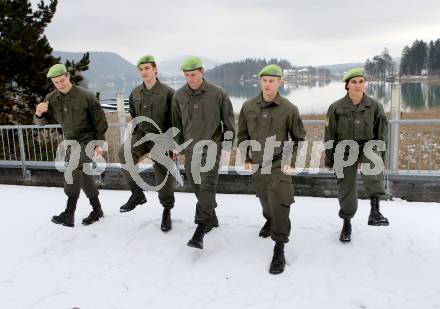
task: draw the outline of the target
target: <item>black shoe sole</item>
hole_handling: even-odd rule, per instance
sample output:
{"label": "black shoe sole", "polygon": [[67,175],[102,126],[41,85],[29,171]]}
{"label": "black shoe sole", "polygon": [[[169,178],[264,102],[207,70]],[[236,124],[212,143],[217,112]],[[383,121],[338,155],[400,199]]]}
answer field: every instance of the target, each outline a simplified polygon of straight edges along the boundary
{"label": "black shoe sole", "polygon": [[274,275],[283,273],[285,268],[285,263],[281,269],[273,269],[269,268],[269,272],[270,274],[274,274]]}
{"label": "black shoe sole", "polygon": [[274,275],[280,274],[284,272],[284,269],[280,270],[269,270],[270,275],[271,274],[275,274]]}
{"label": "black shoe sole", "polygon": [[162,227],[161,225],[161,231],[166,232],[170,231],[172,228],[173,227]]}
{"label": "black shoe sole", "polygon": [[133,208],[127,209],[121,207],[120,210],[121,213],[129,212],[135,209],[137,206],[145,204],[148,201],[146,200],[144,201],[139,203],[134,206]]}
{"label": "black shoe sole", "polygon": [[129,212],[135,209],[137,207],[135,207],[131,209],[120,209],[121,214],[122,213]]}
{"label": "black shoe sole", "polygon": [[385,223],[376,223],[368,222],[368,225],[373,226],[389,226],[389,222]]}
{"label": "black shoe sole", "polygon": [[83,219],[82,224],[85,225],[90,225],[98,221],[99,221],[100,218],[104,217],[104,215],[95,220],[89,221],[84,221]]}
{"label": "black shoe sole", "polygon": [[187,244],[187,246],[199,249],[203,249],[203,242],[201,245],[198,241],[194,241],[191,239]]}
{"label": "black shoe sole", "polygon": [[340,236],[339,239],[341,242],[346,243],[350,242],[351,240],[351,234],[349,238],[344,238]]}
{"label": "black shoe sole", "polygon": [[55,220],[57,219],[52,218],[51,221],[56,224],[62,225],[68,227],[74,227],[74,224],[67,224],[61,221]]}

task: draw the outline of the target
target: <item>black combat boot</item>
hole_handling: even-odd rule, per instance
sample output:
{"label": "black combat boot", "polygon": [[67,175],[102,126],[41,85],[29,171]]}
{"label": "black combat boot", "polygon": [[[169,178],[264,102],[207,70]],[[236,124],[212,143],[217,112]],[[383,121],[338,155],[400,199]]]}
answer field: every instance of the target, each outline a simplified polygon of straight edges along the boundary
{"label": "black combat boot", "polygon": [[266,238],[270,236],[271,232],[271,219],[267,219],[265,223],[261,229],[259,233],[259,237],[261,237]]}
{"label": "black combat boot", "polygon": [[163,210],[161,226],[161,230],[164,232],[166,232],[172,229],[171,212],[170,214],[171,210],[170,208],[164,208]]}
{"label": "black combat boot", "polygon": [[285,263],[284,248],[284,243],[280,242],[276,242],[274,248],[274,252],[269,271],[272,274],[279,274],[283,272],[285,267]]}
{"label": "black combat boot", "polygon": [[203,249],[203,238],[206,232],[206,224],[198,224],[193,236],[189,241],[187,245],[190,247],[199,248],[199,249]]}
{"label": "black combat boot", "polygon": [[339,240],[342,242],[350,242],[351,240],[351,231],[352,231],[350,219],[346,218],[342,219],[344,220],[343,226],[341,231]]}
{"label": "black combat boot", "polygon": [[98,196],[97,196],[90,198],[90,203],[93,209],[89,216],[85,218],[82,220],[82,224],[87,225],[89,225],[97,221],[102,217],[104,216]]}
{"label": "black combat boot", "polygon": [[54,223],[59,224],[70,227],[74,227],[74,215],[76,208],[77,200],[79,199],[72,197],[68,197],[67,203],[65,211],[61,213],[58,215],[53,216],[51,220]]}
{"label": "black combat boot", "polygon": [[131,190],[132,194],[127,202],[127,203],[120,207],[120,212],[127,212],[131,211],[137,207],[135,206],[141,205],[147,202],[146,198],[141,188],[135,184],[136,185],[132,185]]}
{"label": "black combat boot", "polygon": [[368,225],[379,226],[388,226],[389,222],[387,218],[386,218],[380,213],[379,208],[379,198],[377,197],[371,197],[371,209],[370,214],[368,220]]}
{"label": "black combat boot", "polygon": [[205,233],[207,233],[211,231],[214,227],[218,227],[219,225],[218,219],[216,215],[215,209],[214,209],[211,221],[206,225],[206,229]]}

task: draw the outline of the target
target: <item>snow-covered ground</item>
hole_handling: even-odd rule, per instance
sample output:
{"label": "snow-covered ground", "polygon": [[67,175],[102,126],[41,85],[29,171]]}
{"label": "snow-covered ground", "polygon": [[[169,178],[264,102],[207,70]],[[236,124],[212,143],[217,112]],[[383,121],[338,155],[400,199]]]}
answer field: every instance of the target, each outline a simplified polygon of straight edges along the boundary
{"label": "snow-covered ground", "polygon": [[283,274],[275,276],[267,273],[272,254],[273,240],[259,238],[257,234],[263,222],[259,203],[254,196],[219,194],[217,211],[221,226],[205,236],[205,250],[190,248],[185,245],[195,229],[193,222],[195,199],[193,194],[176,193],[176,206],[173,212],[173,230],[166,234],[160,231],[161,208],[155,192],[147,193],[148,203],[129,213],[119,214],[119,207],[130,195],[125,191],[101,191],[100,197],[105,213],[103,220],[90,226],[81,226],[81,220],[91,210],[85,197],[81,195],[74,229],[50,223],[51,216],[62,211],[65,201],[64,190],[57,188],[7,186],[0,185],[2,221],[0,225],[1,254],[0,259],[0,308],[243,308],[373,308],[423,309],[440,307],[440,203],[409,203],[401,200],[383,202],[382,212],[390,219],[390,227],[372,227],[367,225],[369,206],[368,201],[360,201],[359,211],[354,219],[352,242],[344,245],[338,241],[341,221],[337,216],[338,206],[336,199],[297,197],[291,212],[292,228],[291,241],[286,247],[287,266]]}

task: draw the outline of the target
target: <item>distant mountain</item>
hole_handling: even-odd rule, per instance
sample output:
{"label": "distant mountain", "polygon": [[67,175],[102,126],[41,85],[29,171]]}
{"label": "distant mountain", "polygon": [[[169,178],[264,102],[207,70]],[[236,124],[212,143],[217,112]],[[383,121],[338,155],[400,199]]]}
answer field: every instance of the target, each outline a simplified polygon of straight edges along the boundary
{"label": "distant mountain", "polygon": [[363,62],[358,62],[356,63],[344,63],[340,64],[324,65],[318,65],[315,67],[320,68],[324,68],[330,70],[331,74],[334,75],[342,75],[349,69],[355,67],[364,67],[365,63]]}
{"label": "distant mountain", "polygon": [[[163,61],[157,63],[159,73],[166,75],[173,76],[181,76],[182,72],[181,73],[180,67],[183,61],[190,56],[186,55],[188,56],[183,56],[175,59]],[[213,68],[216,66],[221,64],[220,62],[210,59],[202,57],[200,57],[203,63],[205,70],[208,70]]]}
{"label": "distant mountain", "polygon": [[[140,83],[140,79],[137,71],[136,66],[117,54],[110,52],[90,52],[90,59],[89,70],[83,72],[86,86],[93,92],[101,92],[101,98],[115,97],[117,92],[124,92],[128,97],[128,94],[136,85]],[[54,51],[53,55],[57,57],[61,57],[61,61],[70,60],[79,61],[84,52],[72,52]]]}
{"label": "distant mountain", "polygon": [[[349,69],[355,67],[364,67],[365,63],[366,62],[359,62],[355,63],[344,63],[340,64],[324,65],[319,65],[315,67],[320,68],[325,68],[331,71],[332,75],[342,75]],[[399,70],[400,63],[401,59],[400,57],[393,57],[394,67],[394,71],[396,75]]]}
{"label": "distant mountain", "polygon": [[237,83],[246,81],[249,82],[253,82],[257,79],[256,75],[261,69],[269,64],[275,64],[279,65],[283,69],[291,69],[292,67],[289,61],[282,59],[261,59],[248,58],[238,61],[230,62],[219,65],[210,70],[207,70],[206,75],[208,80],[212,80],[225,86],[232,86]]}
{"label": "distant mountain", "polygon": [[[114,98],[117,92],[123,92],[127,98],[133,88],[141,82],[140,78],[135,65],[131,63],[116,53],[108,52],[90,52],[90,59],[89,70],[83,72],[84,84],[93,92],[100,92],[100,99]],[[166,61],[158,62],[158,76],[161,81],[170,82],[174,82],[179,80],[183,81],[183,77],[180,70],[180,65],[187,56],[184,56],[176,59]],[[61,57],[61,62],[68,60],[79,61],[85,52],[72,52],[54,51],[53,54],[56,57]],[[207,58],[201,57],[205,68],[208,70],[221,63]]]}
{"label": "distant mountain", "polygon": [[[89,69],[83,74],[89,81],[100,79],[115,79],[123,77],[128,80],[135,79],[139,80],[139,76],[136,69],[136,66],[117,54],[110,52],[90,52],[90,62]],[[53,56],[60,57],[64,60],[69,59],[77,61],[82,57],[83,53],[54,51]]]}

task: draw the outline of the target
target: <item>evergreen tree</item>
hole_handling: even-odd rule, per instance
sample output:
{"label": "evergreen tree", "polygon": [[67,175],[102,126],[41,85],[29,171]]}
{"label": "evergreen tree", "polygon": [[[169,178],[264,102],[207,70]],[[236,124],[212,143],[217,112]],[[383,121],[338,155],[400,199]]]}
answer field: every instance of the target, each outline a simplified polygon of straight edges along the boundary
{"label": "evergreen tree", "polygon": [[89,52],[86,52],[80,61],[76,62],[72,60],[66,60],[65,64],[71,76],[71,80],[74,84],[78,85],[83,81],[83,77],[79,74],[80,72],[88,70],[89,68],[88,66],[90,62],[90,56]]}
{"label": "evergreen tree", "polygon": [[434,49],[432,57],[432,74],[435,75],[440,75],[440,39],[437,39],[434,43]]}
{"label": "evergreen tree", "polygon": [[381,57],[383,60],[383,68],[384,74],[385,76],[390,75],[394,75],[394,65],[393,60],[387,48],[384,48],[384,50],[381,55]]}
{"label": "evergreen tree", "polygon": [[373,60],[367,59],[364,67],[368,75],[370,76],[382,78],[384,79],[387,75],[393,75],[394,73],[393,62],[392,58],[389,53],[388,49],[384,48],[384,51],[380,55],[376,55],[371,59]]}
{"label": "evergreen tree", "polygon": [[247,58],[243,60],[227,63],[217,66],[210,70],[206,72],[208,78],[215,81],[222,83],[224,85],[230,85],[242,81],[255,80],[258,73],[262,68],[269,64],[275,64],[279,65],[283,69],[289,69],[293,67],[290,62],[284,59],[275,59],[275,58],[267,60],[265,59],[255,59]]}
{"label": "evergreen tree", "polygon": [[[59,58],[52,57],[52,48],[43,32],[52,19],[56,10],[57,0],[50,0],[48,4],[43,1],[39,2],[35,11],[32,9],[30,1],[24,0],[0,0],[0,7],[0,62],[0,124],[27,124],[32,122],[32,116],[34,107],[53,87],[46,77],[48,69],[54,64],[59,63]],[[76,73],[87,69],[88,55],[85,55],[82,60],[77,63],[71,62],[66,64],[73,73],[73,81],[81,80]]]}
{"label": "evergreen tree", "polygon": [[440,75],[440,39],[438,39],[434,42],[435,41],[430,41],[428,49],[428,54],[427,67],[429,75]]}
{"label": "evergreen tree", "polygon": [[417,39],[413,44],[411,49],[412,51],[411,59],[410,74],[415,75],[420,75],[422,74],[422,70],[426,68],[427,56],[427,44],[422,40],[418,41]]}
{"label": "evergreen tree", "polygon": [[401,58],[400,67],[400,75],[407,75],[409,74],[410,62],[410,55],[411,51],[409,46],[405,46],[403,49]]}

